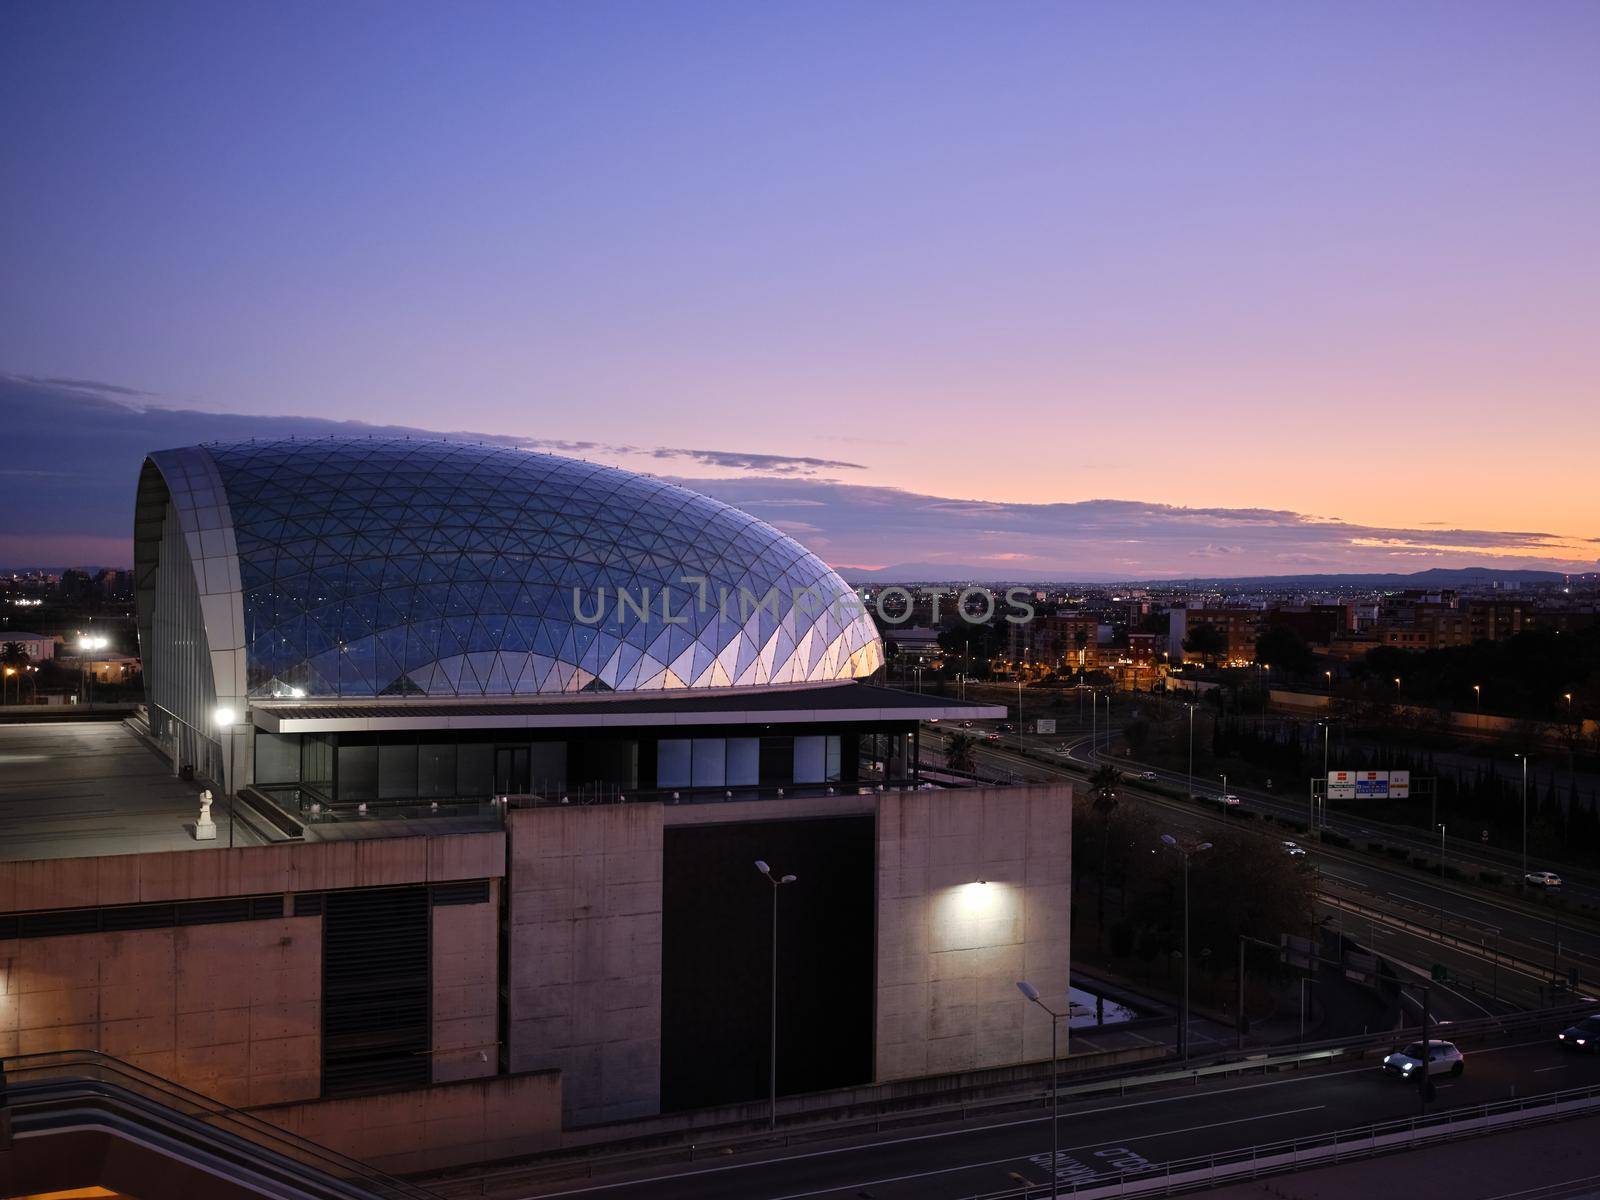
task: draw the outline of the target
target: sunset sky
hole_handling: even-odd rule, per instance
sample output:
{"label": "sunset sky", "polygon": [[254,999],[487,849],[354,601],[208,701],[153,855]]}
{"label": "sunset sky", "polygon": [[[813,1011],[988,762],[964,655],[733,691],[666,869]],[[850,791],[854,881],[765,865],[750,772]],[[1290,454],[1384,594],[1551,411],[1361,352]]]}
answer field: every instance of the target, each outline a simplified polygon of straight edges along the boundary
{"label": "sunset sky", "polygon": [[[790,529],[839,566],[991,559],[1107,573],[1209,574],[1530,562],[1593,570],[1600,529],[1600,3],[938,3],[88,4],[0,3],[0,370],[14,444],[0,471],[0,564],[118,553],[144,437],[184,441],[193,421],[121,421],[117,410],[204,412],[237,433],[261,417],[324,419],[494,435],[689,479]],[[66,452],[109,410],[127,436],[84,457]]]}

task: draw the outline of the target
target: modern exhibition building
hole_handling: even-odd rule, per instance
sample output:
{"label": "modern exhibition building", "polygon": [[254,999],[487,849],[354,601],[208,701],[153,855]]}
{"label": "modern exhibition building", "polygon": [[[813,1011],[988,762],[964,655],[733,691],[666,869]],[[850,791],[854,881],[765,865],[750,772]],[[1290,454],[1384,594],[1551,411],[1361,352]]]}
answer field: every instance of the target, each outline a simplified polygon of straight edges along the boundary
{"label": "modern exhibition building", "polygon": [[1005,710],[875,686],[884,655],[873,622],[834,571],[777,529],[705,496],[637,474],[496,445],[344,438],[213,445],[152,453],[138,478],[135,557],[147,705],[129,720],[0,726],[0,755],[53,809],[0,857],[0,1045],[20,1154],[0,1157],[0,1190],[103,1186],[140,1195],[171,1191],[172,1150],[107,1127],[122,1152],[58,1135],[50,1102],[79,1061],[95,1097],[120,1080],[119,1121],[186,1089],[250,1114],[229,1127],[248,1140],[271,1128],[401,1172],[517,1158],[633,1134],[760,1127],[810,1111],[1046,1075],[1052,1021],[1014,987],[1028,978],[1065,1009],[1069,966],[1072,784],[986,784],[919,760],[925,721],[1003,716]]}
{"label": "modern exhibition building", "polygon": [[916,720],[939,716],[945,706],[858,683],[883,665],[882,643],[856,595],[823,562],[774,528],[722,503],[659,480],[576,460],[481,444],[372,439],[242,443],[157,452],[145,462],[137,495],[136,556],[139,620],[153,730],[180,760],[235,792],[252,787],[300,816],[332,819],[361,807],[444,808],[510,795],[578,799],[914,781]]}

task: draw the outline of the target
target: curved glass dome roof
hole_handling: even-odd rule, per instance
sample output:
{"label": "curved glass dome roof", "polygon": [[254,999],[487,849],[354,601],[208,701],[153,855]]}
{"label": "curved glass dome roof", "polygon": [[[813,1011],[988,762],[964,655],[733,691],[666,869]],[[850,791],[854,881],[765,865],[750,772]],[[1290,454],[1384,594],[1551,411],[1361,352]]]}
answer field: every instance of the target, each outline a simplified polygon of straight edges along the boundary
{"label": "curved glass dome roof", "polygon": [[613,468],[510,448],[434,441],[327,439],[214,445],[151,456],[164,475],[174,474],[179,455],[209,457],[234,531],[248,695],[473,697],[800,683],[860,677],[882,665],[882,645],[852,592],[832,570],[786,535],[730,506],[674,485]]}

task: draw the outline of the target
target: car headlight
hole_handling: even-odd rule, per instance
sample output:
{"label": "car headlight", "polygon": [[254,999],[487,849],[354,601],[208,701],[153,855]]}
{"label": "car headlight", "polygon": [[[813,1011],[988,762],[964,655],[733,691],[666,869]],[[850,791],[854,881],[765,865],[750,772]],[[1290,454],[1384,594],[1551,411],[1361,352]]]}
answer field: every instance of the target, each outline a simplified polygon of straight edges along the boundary
{"label": "car headlight", "polygon": [[1565,1040],[1567,1035],[1563,1032],[1558,1035],[1558,1040]]}
{"label": "car headlight", "polygon": [[1404,1073],[1408,1073],[1414,1069],[1415,1064],[1407,1063],[1402,1066],[1402,1070]]}
{"label": "car headlight", "polygon": [[1580,1038],[1575,1039],[1575,1043],[1580,1046],[1584,1046],[1586,1043],[1586,1039]]}

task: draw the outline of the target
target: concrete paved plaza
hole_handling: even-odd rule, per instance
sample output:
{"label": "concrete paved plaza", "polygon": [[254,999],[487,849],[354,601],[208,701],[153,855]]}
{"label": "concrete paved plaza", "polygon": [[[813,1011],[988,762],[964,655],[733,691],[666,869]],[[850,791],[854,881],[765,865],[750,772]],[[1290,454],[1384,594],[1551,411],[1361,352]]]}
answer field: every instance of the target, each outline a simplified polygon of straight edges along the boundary
{"label": "concrete paved plaza", "polygon": [[[191,831],[199,811],[200,783],[185,783],[172,774],[168,762],[122,722],[106,720],[0,724],[0,860],[43,859],[227,847],[229,834],[226,804],[219,801],[212,811],[219,830],[217,841],[196,842]],[[244,845],[247,834],[241,828],[239,842]]]}

